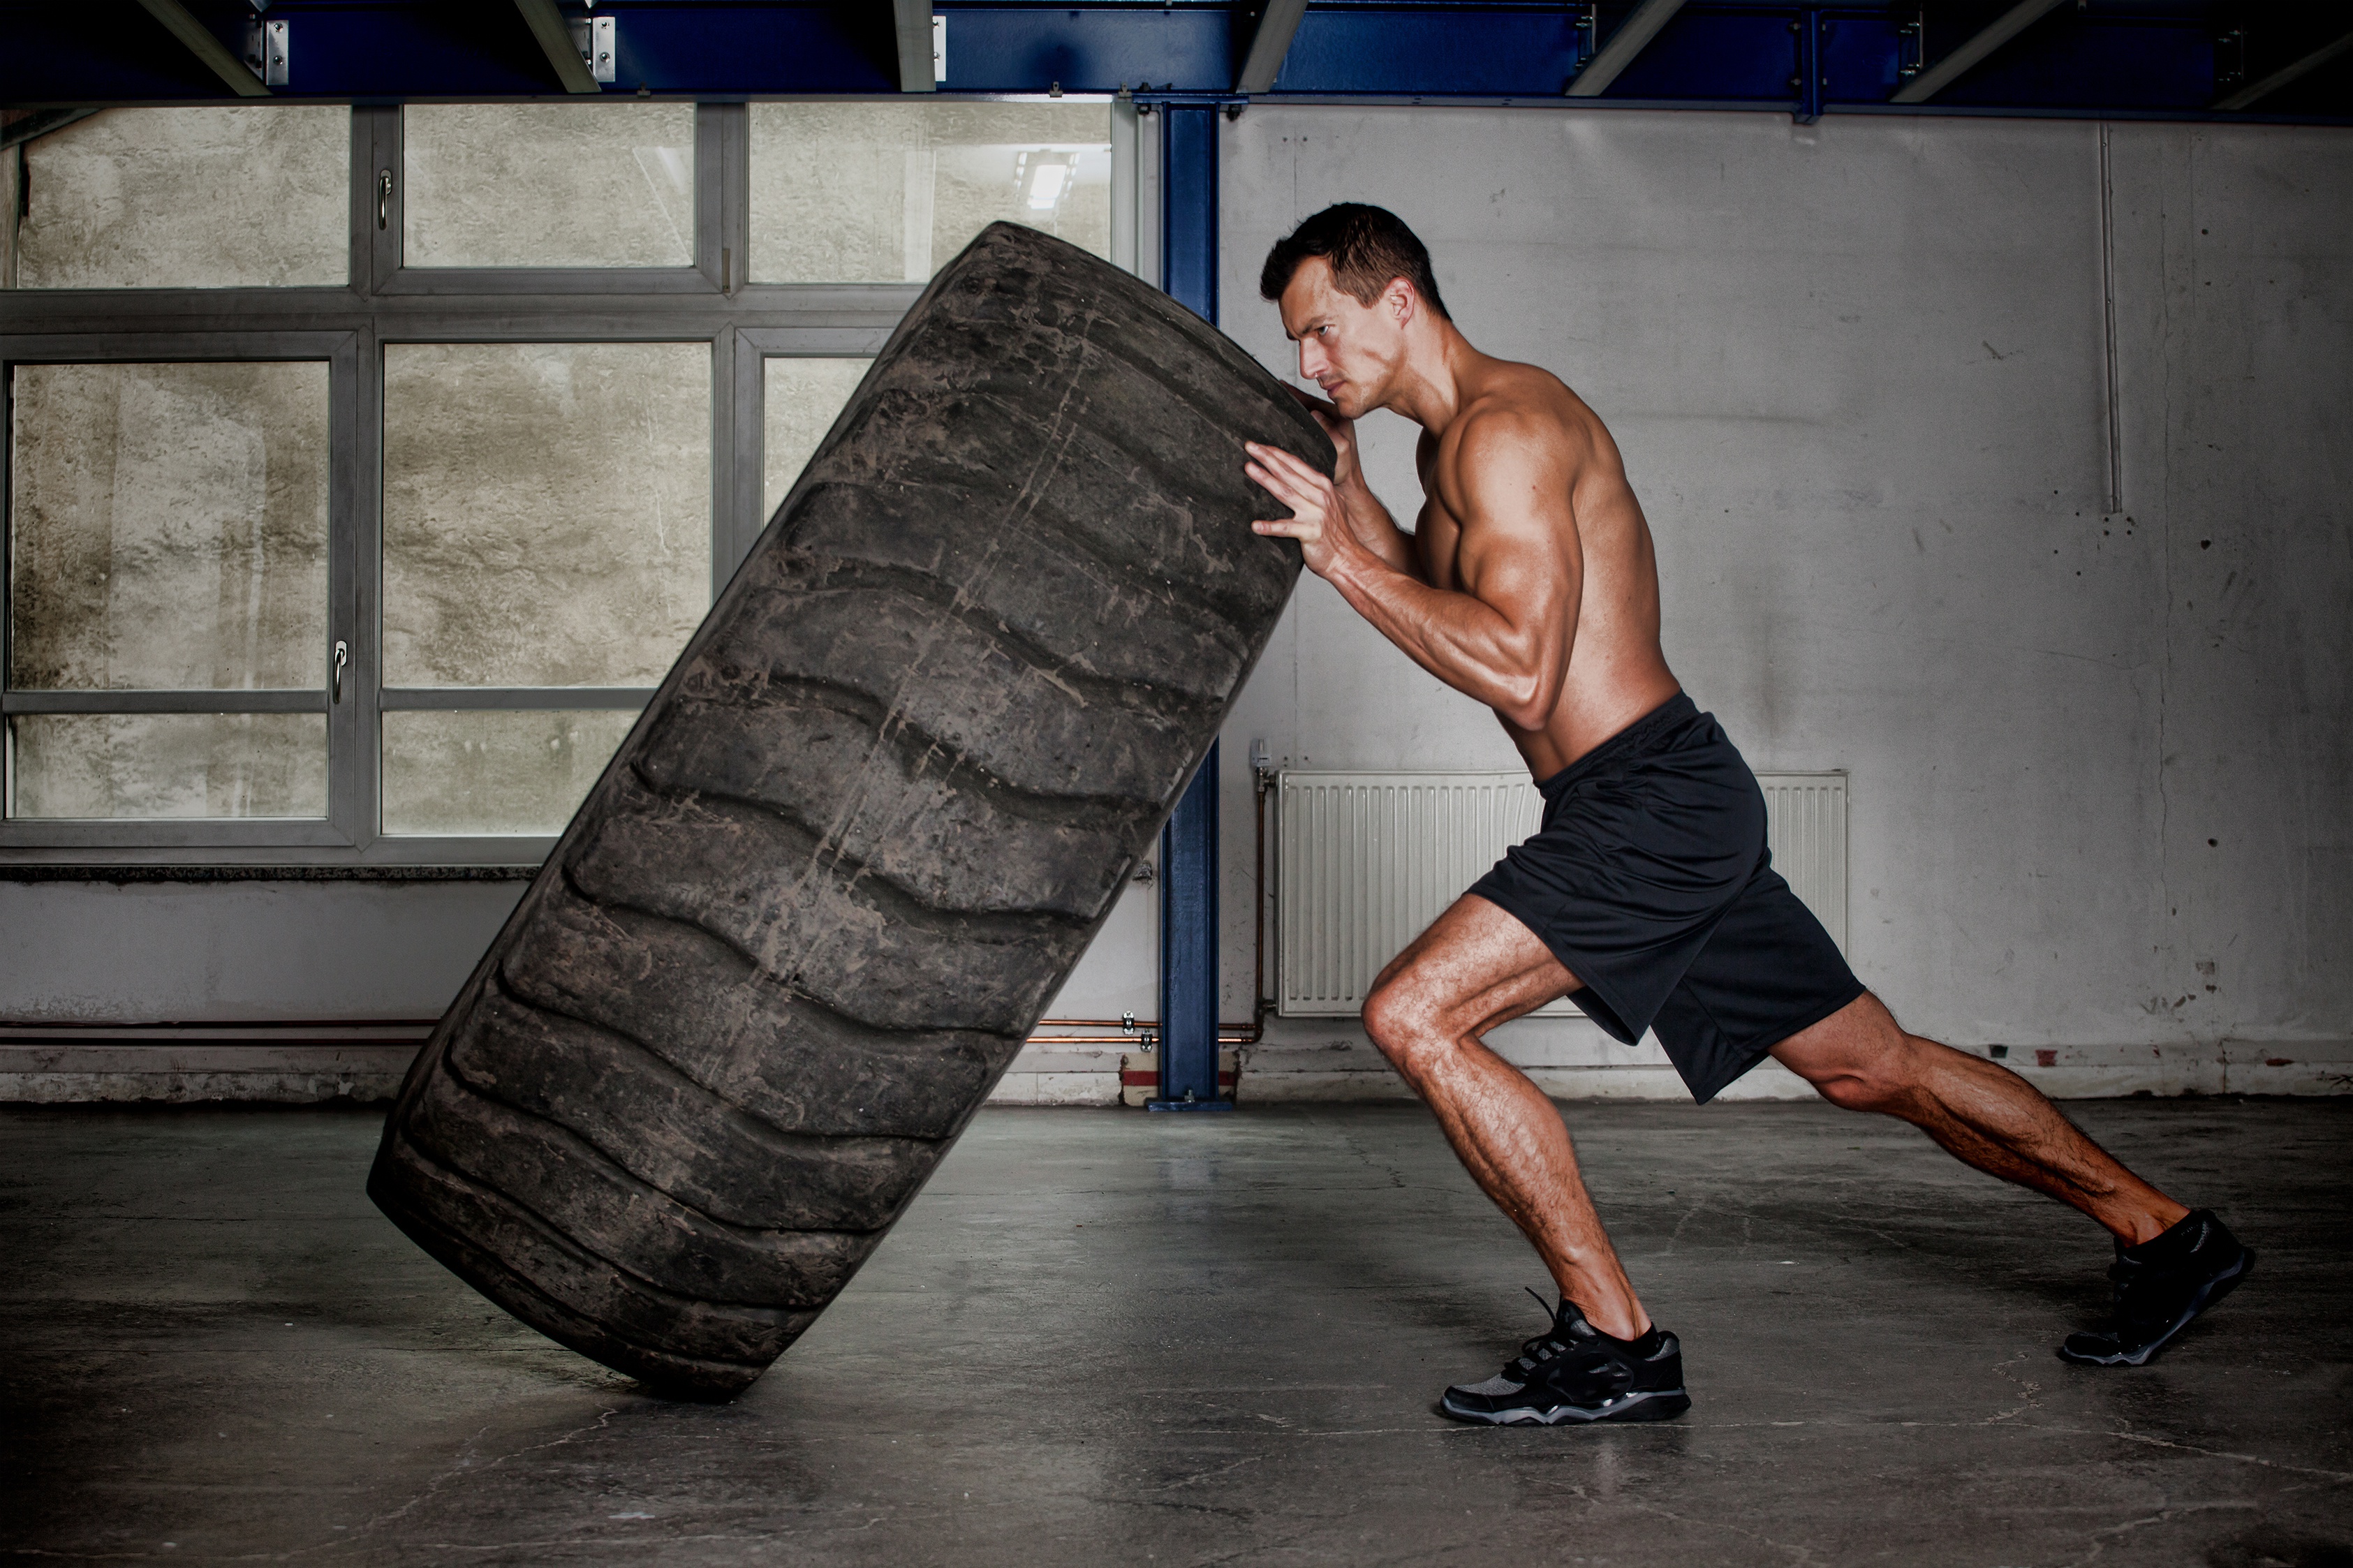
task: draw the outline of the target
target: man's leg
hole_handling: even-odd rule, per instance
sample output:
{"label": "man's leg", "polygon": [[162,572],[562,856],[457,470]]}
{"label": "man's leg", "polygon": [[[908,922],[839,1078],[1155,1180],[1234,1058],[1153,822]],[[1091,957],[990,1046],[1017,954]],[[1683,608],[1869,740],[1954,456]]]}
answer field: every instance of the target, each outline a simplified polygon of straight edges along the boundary
{"label": "man's leg", "polygon": [[1465,895],[1383,971],[1364,1007],[1364,1024],[1376,1045],[1435,1113],[1450,1142],[1478,1184],[1530,1238],[1561,1290],[1601,1332],[1627,1341],[1644,1335],[1651,1325],[1590,1202],[1561,1115],[1533,1081],[1482,1045],[1488,1030],[1579,987],[1580,984],[1524,924],[1484,899]]}
{"label": "man's leg", "polygon": [[2155,1239],[2190,1211],[2141,1180],[2071,1124],[2051,1101],[2017,1075],[1994,1063],[1905,1032],[1876,997],[1867,993],[1846,1007],[1774,1047],[1771,1054],[1838,1106],[1893,1115],[1918,1126],[1944,1148],[1974,1167],[2068,1203],[2101,1224],[2127,1247]]}

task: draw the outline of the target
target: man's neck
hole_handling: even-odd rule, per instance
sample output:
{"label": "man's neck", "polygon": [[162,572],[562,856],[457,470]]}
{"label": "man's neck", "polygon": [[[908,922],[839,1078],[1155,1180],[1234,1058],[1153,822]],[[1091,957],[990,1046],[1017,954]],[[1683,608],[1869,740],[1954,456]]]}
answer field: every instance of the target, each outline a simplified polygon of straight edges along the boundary
{"label": "man's neck", "polygon": [[1441,437],[1461,411],[1469,385],[1484,359],[1450,321],[1435,317],[1427,321],[1427,334],[1417,333],[1398,374],[1398,388],[1383,405],[1422,426],[1434,437]]}

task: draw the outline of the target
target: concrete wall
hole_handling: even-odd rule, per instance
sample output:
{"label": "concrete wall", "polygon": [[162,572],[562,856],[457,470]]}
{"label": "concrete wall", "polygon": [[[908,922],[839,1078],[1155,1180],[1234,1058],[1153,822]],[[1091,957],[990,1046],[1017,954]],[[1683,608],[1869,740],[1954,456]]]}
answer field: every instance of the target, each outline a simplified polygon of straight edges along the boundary
{"label": "concrete wall", "polygon": [[[1267,247],[1299,218],[1336,199],[1390,205],[1430,245],[1445,299],[1474,344],[1559,373],[1612,425],[1659,541],[1668,658],[1760,769],[1852,771],[1852,961],[1910,1027],[1971,1047],[1996,1041],[2058,1092],[2347,1088],[2353,1032],[2353,510],[2345,500],[2353,389],[2353,135],[2316,130],[1842,118],[1800,128],[1780,115],[1253,108],[1229,130],[1223,181],[1223,326],[1275,369],[1296,368],[1255,277]],[[1345,768],[1499,767],[1516,761],[1491,718],[1407,664],[1319,581],[1305,584],[1226,735],[1229,759],[1262,736],[1277,757]],[[1654,1051],[1624,1052],[1587,1025],[1526,1022],[1504,1030],[1505,1047],[1569,1093],[1667,1090]],[[1245,1081],[1261,1093],[1388,1090],[1356,1030],[1277,1024]],[[1247,1005],[1250,781],[1237,765],[1226,776],[1228,1007]],[[1409,426],[1384,414],[1364,423],[1368,472],[1398,512],[1418,505]],[[2111,498],[2108,287],[2113,272],[2117,498]],[[2103,255],[2104,134],[2115,245]],[[1750,1092],[1796,1092],[1783,1075],[1751,1079]]]}
{"label": "concrete wall", "polygon": [[395,1090],[425,1022],[444,1011],[524,889],[519,879],[141,879],[133,873],[115,881],[0,880],[0,1100],[385,1098]]}

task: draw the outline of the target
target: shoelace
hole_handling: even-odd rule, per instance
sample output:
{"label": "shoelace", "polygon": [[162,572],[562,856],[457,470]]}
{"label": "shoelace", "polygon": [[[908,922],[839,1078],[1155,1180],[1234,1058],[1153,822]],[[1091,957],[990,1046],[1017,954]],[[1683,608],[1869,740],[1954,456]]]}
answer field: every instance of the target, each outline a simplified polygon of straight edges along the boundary
{"label": "shoelace", "polygon": [[1524,1342],[1520,1355],[1504,1368],[1506,1375],[1515,1371],[1532,1373],[1544,1363],[1567,1352],[1572,1348],[1571,1343],[1559,1336],[1557,1310],[1545,1303],[1543,1298],[1532,1289],[1526,1291],[1553,1319],[1552,1326],[1544,1333]]}

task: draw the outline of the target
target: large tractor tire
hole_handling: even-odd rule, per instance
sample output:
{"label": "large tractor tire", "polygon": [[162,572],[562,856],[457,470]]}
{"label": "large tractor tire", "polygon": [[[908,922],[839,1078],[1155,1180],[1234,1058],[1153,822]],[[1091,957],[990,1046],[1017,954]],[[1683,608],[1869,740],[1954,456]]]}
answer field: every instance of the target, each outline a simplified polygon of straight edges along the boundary
{"label": "large tractor tire", "polygon": [[1245,437],[1331,468],[1331,444],[1279,383],[1207,323],[1139,281],[1062,241],[1000,223],[945,268],[910,312],[587,799],[413,1067],[386,1127],[368,1192],[411,1238],[490,1299],[554,1340],[675,1396],[726,1397],[748,1384],[818,1317],[902,1212],[1018,1051],[1202,760],[1297,579],[1298,549],[1248,526],[1284,510],[1241,474]]}

